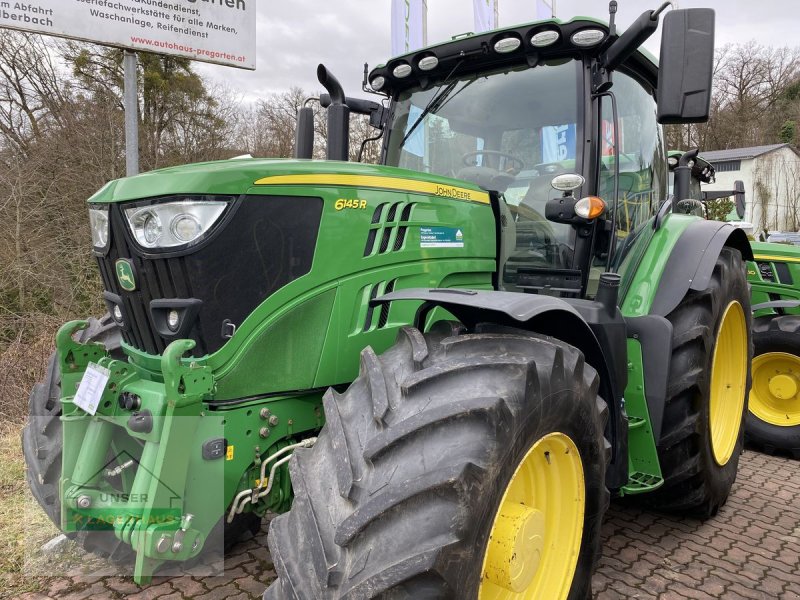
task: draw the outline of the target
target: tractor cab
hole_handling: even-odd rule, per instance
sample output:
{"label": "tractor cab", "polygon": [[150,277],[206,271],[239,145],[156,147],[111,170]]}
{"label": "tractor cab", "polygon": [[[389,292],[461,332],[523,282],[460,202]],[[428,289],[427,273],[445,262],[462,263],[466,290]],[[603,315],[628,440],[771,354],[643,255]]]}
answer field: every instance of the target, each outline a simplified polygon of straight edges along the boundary
{"label": "tractor cab", "polygon": [[[571,297],[594,297],[601,272],[624,269],[625,259],[648,222],[667,199],[667,161],[660,123],[688,119],[709,89],[708,75],[700,70],[689,72],[670,92],[657,95],[660,72],[654,59],[638,47],[656,28],[659,11],[648,11],[622,36],[617,38],[612,14],[611,25],[580,17],[564,23],[555,19],[477,35],[470,34],[418,52],[395,58],[369,73],[370,87],[392,99],[385,128],[382,158],[383,164],[470,181],[490,192],[497,219],[498,245],[497,289]],[[673,31],[661,55],[671,73],[691,46],[711,61],[713,17],[706,11],[677,11],[664,25]],[[703,35],[685,36],[689,22]],[[678,103],[691,89],[695,103]]]}

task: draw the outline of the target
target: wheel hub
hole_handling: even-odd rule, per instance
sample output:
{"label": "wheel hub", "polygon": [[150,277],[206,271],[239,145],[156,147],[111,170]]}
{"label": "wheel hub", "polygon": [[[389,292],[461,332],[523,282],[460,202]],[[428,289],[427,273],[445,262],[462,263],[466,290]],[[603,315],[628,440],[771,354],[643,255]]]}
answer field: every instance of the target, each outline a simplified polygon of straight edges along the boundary
{"label": "wheel hub", "polygon": [[753,386],[750,395],[750,412],[759,419],[769,424],[785,427],[800,426],[800,365],[800,357],[785,352],[766,352],[755,357],[752,364]]}
{"label": "wheel hub", "polygon": [[570,437],[560,432],[552,432],[543,436],[533,444],[517,466],[503,494],[493,520],[484,556],[478,600],[566,600],[570,590],[580,552],[586,499],[583,465],[578,448]]}
{"label": "wheel hub", "polygon": [[492,547],[489,552],[486,570],[487,579],[511,592],[520,593],[528,587],[536,574],[540,563],[544,544],[545,524],[544,514],[539,510],[530,508],[522,504],[510,502],[504,502],[497,516],[495,527],[490,543]]}
{"label": "wheel hub", "polygon": [[779,399],[784,400],[792,398],[797,394],[797,383],[795,379],[789,375],[783,374],[779,374],[769,380],[769,390],[772,395]]}

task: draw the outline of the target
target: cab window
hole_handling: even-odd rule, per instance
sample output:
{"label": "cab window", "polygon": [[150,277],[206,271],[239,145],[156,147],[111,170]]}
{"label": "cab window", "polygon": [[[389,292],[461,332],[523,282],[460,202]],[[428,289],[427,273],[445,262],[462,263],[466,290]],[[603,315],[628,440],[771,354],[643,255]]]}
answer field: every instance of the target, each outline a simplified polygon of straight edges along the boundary
{"label": "cab window", "polygon": [[[618,131],[614,129],[611,99],[603,98],[601,122],[601,140],[598,191],[611,209],[616,205],[614,236],[616,240],[613,264],[618,267],[622,264],[632,244],[645,224],[654,216],[662,202],[666,199],[667,173],[665,149],[661,130],[656,120],[656,104],[654,93],[637,80],[623,72],[615,72],[612,91],[616,97],[619,123]],[[619,151],[619,180],[618,195],[614,203],[614,170],[617,147]]]}

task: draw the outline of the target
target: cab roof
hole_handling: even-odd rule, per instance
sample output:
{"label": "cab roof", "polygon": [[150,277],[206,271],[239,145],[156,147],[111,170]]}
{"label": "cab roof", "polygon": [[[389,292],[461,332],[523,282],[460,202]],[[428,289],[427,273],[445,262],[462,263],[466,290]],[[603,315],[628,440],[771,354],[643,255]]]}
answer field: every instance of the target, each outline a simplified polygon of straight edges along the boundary
{"label": "cab roof", "polygon": [[[476,34],[471,33],[455,36],[450,40],[395,57],[373,69],[367,78],[374,90],[389,94],[411,87],[421,86],[425,88],[456,73],[460,76],[527,64],[532,67],[542,61],[563,57],[579,59],[585,56],[599,56],[619,35],[610,36],[608,23],[591,17],[576,17],[567,21],[553,18],[493,30]],[[657,59],[640,47],[626,62],[655,87],[658,75]],[[590,31],[598,32],[596,42],[580,44],[574,41]],[[517,40],[518,44],[509,50],[516,42],[503,40]],[[550,42],[541,46],[542,39]]]}

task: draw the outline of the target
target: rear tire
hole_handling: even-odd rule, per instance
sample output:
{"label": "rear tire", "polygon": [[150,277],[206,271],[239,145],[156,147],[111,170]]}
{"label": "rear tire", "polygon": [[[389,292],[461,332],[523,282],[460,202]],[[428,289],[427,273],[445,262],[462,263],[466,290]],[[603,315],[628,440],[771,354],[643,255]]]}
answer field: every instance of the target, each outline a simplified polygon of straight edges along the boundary
{"label": "rear tire", "polygon": [[[800,459],[800,376],[800,316],[793,315],[756,318],[753,327],[754,354],[753,363],[753,388],[750,394],[750,409],[747,415],[745,438],[746,442],[770,454],[780,451],[789,453],[795,458]],[[782,375],[783,383],[795,389],[787,391],[775,386],[773,379],[777,375]],[[790,397],[791,391],[795,391],[794,397]]]}
{"label": "rear tire", "polygon": [[[739,251],[724,247],[717,260],[708,288],[701,292],[689,291],[679,304],[667,317],[673,326],[672,356],[662,430],[657,449],[665,482],[662,487],[642,497],[644,501],[655,509],[706,518],[713,516],[726,501],[736,476],[743,440],[743,423],[747,408],[747,394],[750,388],[749,366],[752,355],[752,342],[749,335],[751,317],[749,293],[744,264]],[[730,350],[738,355],[733,362],[740,377],[731,377],[731,389],[740,390],[727,396],[729,411],[726,422],[730,427],[723,442],[715,442],[711,426],[725,425],[725,418],[715,417],[713,402],[720,403],[720,389],[727,389],[727,384],[715,387],[713,369],[723,376],[723,362],[715,363],[716,350],[722,354]],[[726,323],[725,334],[720,330],[724,319]],[[736,322],[728,322],[727,318],[737,318]]]}
{"label": "rear tire", "polygon": [[[552,440],[570,440],[579,452],[570,454],[565,444],[560,452],[539,452],[548,462],[532,472],[546,482],[549,473],[565,474],[564,461],[579,461],[584,478],[579,486],[585,504],[572,538],[574,546],[571,558],[552,559],[563,547],[558,522],[568,522],[576,503],[567,495],[558,502],[548,495],[560,493],[559,486],[543,484],[535,488],[547,498],[548,529],[542,529],[543,549],[539,555],[527,545],[513,556],[537,577],[529,581],[536,597],[584,599],[590,594],[591,575],[600,553],[600,525],[609,501],[604,481],[610,446],[603,436],[608,408],[597,395],[599,379],[578,350],[555,339],[520,331],[482,327],[475,334],[461,335],[444,322],[424,336],[414,328],[402,328],[396,344],[379,358],[369,347],[362,352],[360,375],[342,396],[330,390],[324,399],[327,422],[313,448],[296,451],[289,467],[296,498],[290,511],[272,520],[268,540],[278,578],[264,594],[265,599],[493,598],[490,570],[502,529],[494,525],[502,501],[507,507],[517,475],[532,467],[526,460]],[[527,505],[532,514],[543,496]],[[562,576],[554,576],[562,563],[567,564]],[[508,598],[535,597],[512,594]]]}

